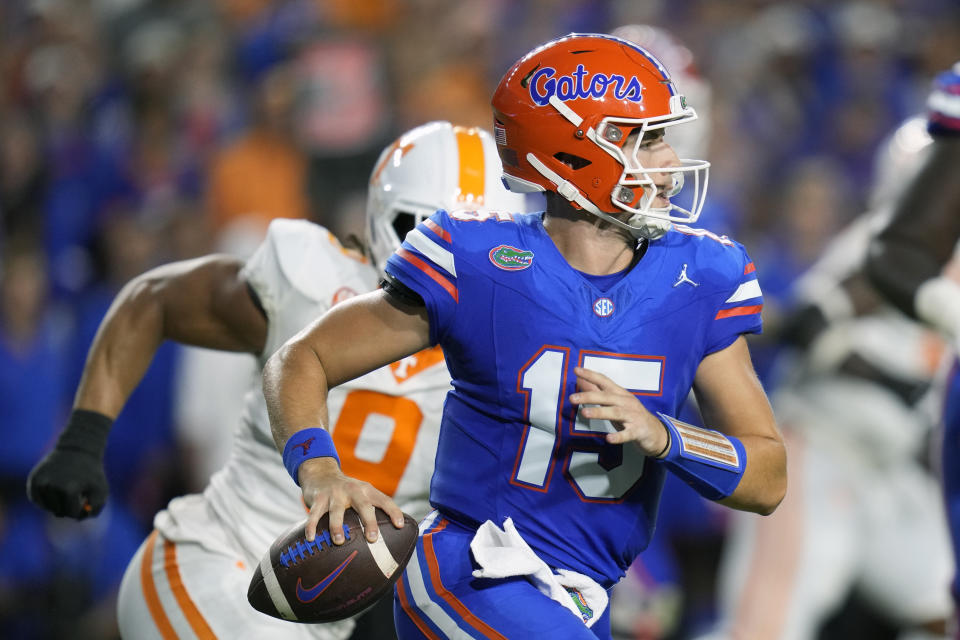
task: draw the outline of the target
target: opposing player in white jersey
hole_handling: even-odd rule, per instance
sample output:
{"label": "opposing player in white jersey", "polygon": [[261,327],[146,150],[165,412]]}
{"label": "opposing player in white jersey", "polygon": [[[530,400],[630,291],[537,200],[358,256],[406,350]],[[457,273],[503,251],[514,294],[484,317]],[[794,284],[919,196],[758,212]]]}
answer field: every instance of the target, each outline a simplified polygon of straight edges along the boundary
{"label": "opposing player in white jersey", "polygon": [[763,638],[767,640],[813,640],[824,622],[840,608],[852,591],[903,631],[902,639],[943,639],[950,611],[949,590],[951,556],[944,514],[935,478],[921,466],[925,443],[933,424],[933,415],[922,404],[945,348],[936,335],[880,301],[861,270],[872,234],[888,220],[897,196],[930,148],[923,118],[913,118],[901,125],[880,148],[870,211],[859,217],[829,245],[824,255],[798,283],[799,310],[785,335],[804,349],[772,401],[790,447],[788,475],[791,491],[776,513],[766,520],[735,512],[719,582],[722,629],[710,638]]}
{"label": "opposing player in white jersey", "polygon": [[[159,267],[131,281],[116,298],[94,341],[75,400],[73,416],[56,447],[32,472],[28,489],[34,501],[57,515],[82,518],[99,513],[107,496],[101,458],[111,424],[164,339],[224,350],[254,353],[261,365],[277,348],[309,322],[338,302],[376,288],[381,267],[409,229],[439,208],[522,208],[522,198],[505,190],[500,182],[501,166],[493,140],[487,132],[436,121],[408,132],[383,152],[371,176],[367,218],[370,258],[343,247],[326,229],[306,221],[274,220],[263,243],[247,262],[216,255]],[[352,619],[328,625],[298,625],[274,619],[255,611],[246,601],[247,586],[262,555],[276,537],[296,522],[296,513],[306,516],[300,490],[287,473],[271,437],[258,380],[245,397],[245,408],[228,462],[212,479],[203,494],[176,498],[155,519],[155,529],[131,561],[121,586],[118,607],[120,629],[125,638],[345,638],[354,630]],[[426,350],[339,387],[330,397],[331,425],[344,470],[393,498],[401,508],[418,518],[425,515],[442,405],[450,380],[439,348]]]}

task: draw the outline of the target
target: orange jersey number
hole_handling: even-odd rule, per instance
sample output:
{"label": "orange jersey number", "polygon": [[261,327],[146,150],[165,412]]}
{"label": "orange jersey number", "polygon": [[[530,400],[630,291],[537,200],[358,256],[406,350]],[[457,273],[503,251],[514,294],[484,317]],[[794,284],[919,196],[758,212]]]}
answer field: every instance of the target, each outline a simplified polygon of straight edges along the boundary
{"label": "orange jersey number", "polygon": [[[387,495],[394,495],[414,449],[417,436],[423,420],[423,414],[415,402],[403,396],[394,396],[367,390],[353,390],[347,395],[332,433],[333,439],[341,461],[341,469],[346,475],[365,480]],[[387,431],[393,425],[386,443]]]}

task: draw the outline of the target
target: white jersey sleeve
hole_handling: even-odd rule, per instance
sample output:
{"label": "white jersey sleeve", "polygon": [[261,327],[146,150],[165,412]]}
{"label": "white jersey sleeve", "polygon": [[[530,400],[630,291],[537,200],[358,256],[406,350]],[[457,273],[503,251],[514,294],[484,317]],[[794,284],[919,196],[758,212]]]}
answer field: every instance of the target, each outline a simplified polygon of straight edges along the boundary
{"label": "white jersey sleeve", "polygon": [[285,342],[306,325],[341,300],[372,290],[376,285],[376,273],[363,256],[342,246],[332,233],[323,227],[304,220],[278,219],[270,223],[265,240],[245,265],[241,274],[255,291],[268,318],[268,332],[261,364]]}

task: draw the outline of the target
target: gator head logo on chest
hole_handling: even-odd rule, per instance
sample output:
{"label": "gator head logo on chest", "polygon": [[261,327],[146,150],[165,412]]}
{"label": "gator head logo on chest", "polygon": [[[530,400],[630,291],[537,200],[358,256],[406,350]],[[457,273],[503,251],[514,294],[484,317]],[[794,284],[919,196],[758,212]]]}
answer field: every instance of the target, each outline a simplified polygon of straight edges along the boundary
{"label": "gator head logo on chest", "polygon": [[507,245],[501,245],[496,247],[489,252],[489,259],[498,268],[509,271],[516,271],[525,269],[531,266],[534,257],[534,253],[528,250],[520,249]]}

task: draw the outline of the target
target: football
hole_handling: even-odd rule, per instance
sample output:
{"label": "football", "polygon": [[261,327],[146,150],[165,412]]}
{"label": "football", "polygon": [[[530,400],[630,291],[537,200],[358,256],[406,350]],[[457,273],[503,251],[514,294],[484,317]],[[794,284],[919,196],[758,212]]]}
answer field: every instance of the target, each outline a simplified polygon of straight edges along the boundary
{"label": "football", "polygon": [[404,513],[405,525],[397,530],[385,512],[377,508],[376,513],[380,534],[376,543],[367,542],[359,517],[354,510],[348,509],[344,515],[345,542],[337,547],[330,538],[328,515],[324,515],[319,522],[314,542],[306,542],[304,521],[276,539],[264,555],[250,583],[247,596],[250,604],[258,611],[277,618],[304,623],[330,622],[350,617],[366,609],[391,590],[413,552],[418,536],[417,521]]}

